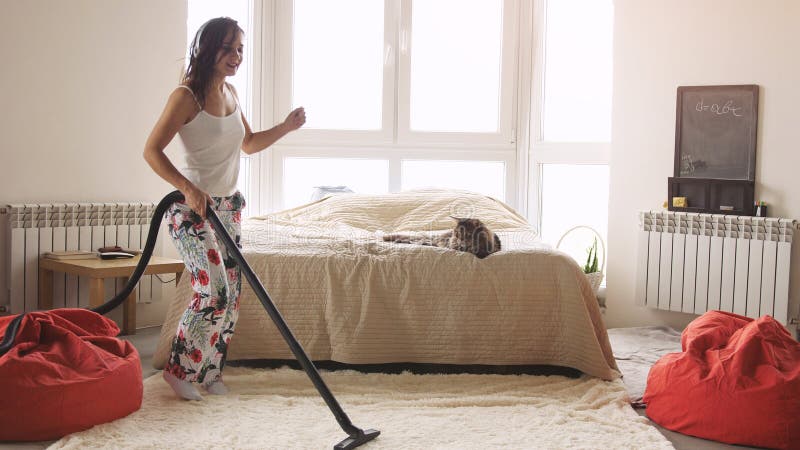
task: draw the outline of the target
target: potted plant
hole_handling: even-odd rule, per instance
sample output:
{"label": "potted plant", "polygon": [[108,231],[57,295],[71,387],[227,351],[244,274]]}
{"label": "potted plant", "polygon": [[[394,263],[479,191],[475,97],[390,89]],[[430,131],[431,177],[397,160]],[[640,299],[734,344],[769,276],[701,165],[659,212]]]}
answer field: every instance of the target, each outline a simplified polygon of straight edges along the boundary
{"label": "potted plant", "polygon": [[603,272],[598,267],[598,257],[597,238],[595,237],[592,245],[587,250],[588,255],[586,262],[583,267],[583,271],[586,275],[594,292],[597,293],[603,278]]}
{"label": "potted plant", "polygon": [[597,294],[601,283],[604,277],[605,257],[605,245],[601,235],[596,230],[589,226],[585,225],[577,225],[567,230],[561,237],[556,245],[557,249],[561,247],[567,236],[574,232],[583,231],[590,231],[594,236],[593,244],[586,248],[587,256],[585,264],[581,264],[580,249],[582,247],[583,237],[578,238],[577,245],[573,247],[576,251],[571,255],[582,270],[587,278],[594,293]]}

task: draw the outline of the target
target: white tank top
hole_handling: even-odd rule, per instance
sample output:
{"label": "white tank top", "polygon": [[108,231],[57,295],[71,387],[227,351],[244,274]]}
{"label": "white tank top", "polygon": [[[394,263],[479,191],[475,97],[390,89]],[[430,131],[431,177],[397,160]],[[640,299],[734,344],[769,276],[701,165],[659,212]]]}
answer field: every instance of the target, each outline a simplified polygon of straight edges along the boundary
{"label": "white tank top", "polygon": [[[197,103],[201,110],[191,121],[182,126],[178,133],[185,151],[184,165],[178,169],[187,179],[212,196],[217,197],[224,197],[232,195],[236,192],[239,169],[239,157],[245,132],[238,103],[232,113],[224,117],[214,116],[204,111],[195,97]],[[180,86],[192,92],[188,86]]]}

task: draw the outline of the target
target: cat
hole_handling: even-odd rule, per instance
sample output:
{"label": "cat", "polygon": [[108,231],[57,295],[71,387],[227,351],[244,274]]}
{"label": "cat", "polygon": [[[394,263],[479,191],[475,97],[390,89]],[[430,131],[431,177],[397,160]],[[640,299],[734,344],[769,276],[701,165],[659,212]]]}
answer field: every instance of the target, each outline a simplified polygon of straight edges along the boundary
{"label": "cat", "polygon": [[471,253],[481,259],[491,254],[501,250],[501,242],[498,236],[478,219],[460,218],[450,216],[457,222],[453,230],[430,236],[405,234],[392,234],[384,236],[383,240],[389,242],[423,245],[441,247]]}

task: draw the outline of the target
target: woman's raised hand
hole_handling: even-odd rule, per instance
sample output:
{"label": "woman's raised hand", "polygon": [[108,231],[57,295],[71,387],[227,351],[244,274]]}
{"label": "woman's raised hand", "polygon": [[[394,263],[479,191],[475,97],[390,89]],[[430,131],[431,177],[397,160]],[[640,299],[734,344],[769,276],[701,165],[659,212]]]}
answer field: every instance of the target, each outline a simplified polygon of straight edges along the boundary
{"label": "woman's raised hand", "polygon": [[290,113],[286,118],[283,123],[287,131],[293,131],[301,127],[306,122],[306,118],[305,111],[303,107],[298,107]]}

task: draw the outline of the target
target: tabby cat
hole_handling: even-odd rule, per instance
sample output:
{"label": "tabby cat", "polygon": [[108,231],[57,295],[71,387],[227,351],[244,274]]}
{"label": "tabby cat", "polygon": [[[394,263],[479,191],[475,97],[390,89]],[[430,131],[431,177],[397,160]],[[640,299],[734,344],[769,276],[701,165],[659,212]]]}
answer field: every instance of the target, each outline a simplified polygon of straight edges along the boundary
{"label": "tabby cat", "polygon": [[481,259],[501,249],[501,241],[497,235],[478,219],[458,218],[450,216],[457,222],[453,230],[447,231],[437,235],[428,236],[424,235],[396,234],[384,235],[383,240],[388,242],[414,244],[441,247],[471,253]]}

